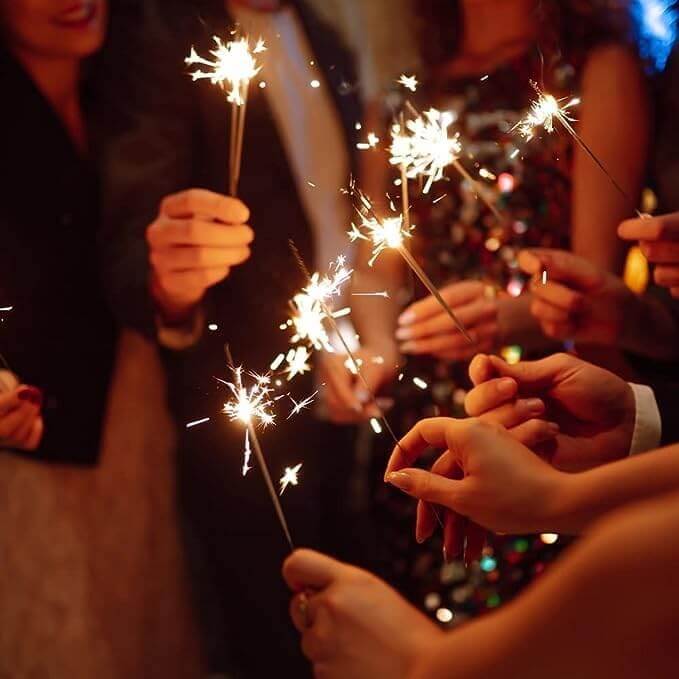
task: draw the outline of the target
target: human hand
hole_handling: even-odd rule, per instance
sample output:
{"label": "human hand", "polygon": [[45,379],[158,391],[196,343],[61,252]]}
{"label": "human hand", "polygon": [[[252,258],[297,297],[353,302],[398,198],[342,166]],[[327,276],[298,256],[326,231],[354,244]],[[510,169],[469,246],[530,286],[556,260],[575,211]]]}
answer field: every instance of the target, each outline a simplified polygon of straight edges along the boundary
{"label": "human hand", "polygon": [[152,294],[162,313],[170,320],[184,320],[201,300],[207,290],[227,277],[232,267],[243,263],[250,257],[250,246],[254,237],[252,229],[244,223],[249,219],[249,209],[239,200],[201,189],[191,189],[163,198],[157,218],[146,230],[152,270]]}
{"label": "human hand", "polygon": [[0,448],[9,448],[32,451],[36,449],[40,443],[43,434],[44,424],[40,414],[42,405],[42,394],[40,390],[34,387],[20,384],[14,375],[8,371],[0,371]]}
{"label": "human hand", "polygon": [[396,359],[390,355],[386,356],[368,347],[364,347],[353,353],[360,363],[362,378],[354,373],[345,354],[323,352],[319,365],[319,376],[324,385],[323,398],[329,419],[336,423],[343,424],[359,422],[382,415],[373,397],[381,387],[390,381],[396,374]]}
{"label": "human hand", "polygon": [[[531,312],[539,322],[545,335],[560,340],[570,339],[611,346],[619,344],[626,329],[626,320],[632,316],[630,310],[635,305],[636,297],[620,278],[595,266],[587,260],[564,250],[533,249],[521,252],[518,260],[523,272],[534,276],[531,288],[532,297]],[[548,272],[545,284],[539,279],[543,271]]]}
{"label": "human hand", "polygon": [[[492,531],[506,533],[537,532],[551,529],[567,474],[557,471],[520,443],[502,426],[475,418],[464,420],[435,418],[420,421],[400,442],[393,453],[386,470],[385,481],[422,502],[438,504]],[[416,531],[422,540],[430,537],[436,526],[432,512],[422,512],[418,514]],[[444,451],[429,471],[410,467],[426,451],[433,447]]]}
{"label": "human hand", "polygon": [[446,286],[439,291],[476,343],[471,344],[462,334],[434,297],[430,296],[409,306],[399,317],[396,338],[401,343],[400,347],[401,353],[418,355],[425,354],[448,360],[464,360],[473,357],[477,352],[489,352],[497,342],[499,333],[498,316],[498,301],[486,294],[487,286],[480,281],[463,281]]}
{"label": "human hand", "polygon": [[302,650],[313,665],[314,675],[326,679],[374,679],[378,677],[407,677],[422,656],[445,634],[382,581],[369,573],[309,550],[297,550],[286,561],[283,567],[283,575],[288,585],[296,594],[292,600],[290,610],[293,622],[302,635]]}
{"label": "human hand", "polygon": [[[468,414],[507,427],[513,435],[526,445],[542,453],[556,468],[566,471],[580,471],[628,456],[635,427],[636,407],[634,395],[629,384],[612,373],[565,353],[559,353],[538,361],[525,361],[512,366],[495,356],[478,355],[470,364],[469,375],[476,386],[467,394],[465,405]],[[547,436],[548,420],[557,424],[552,437]]]}
{"label": "human hand", "polygon": [[660,286],[669,288],[673,297],[679,298],[679,213],[674,213],[663,216],[628,220],[619,225],[618,234],[620,238],[630,241],[639,241],[639,246],[649,262],[655,265],[653,276],[655,281]]}

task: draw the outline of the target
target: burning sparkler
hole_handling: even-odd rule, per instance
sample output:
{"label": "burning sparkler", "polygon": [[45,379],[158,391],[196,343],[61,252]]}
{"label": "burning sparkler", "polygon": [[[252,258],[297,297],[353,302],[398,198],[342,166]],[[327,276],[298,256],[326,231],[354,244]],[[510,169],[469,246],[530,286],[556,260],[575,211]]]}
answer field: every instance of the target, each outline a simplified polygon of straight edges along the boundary
{"label": "burning sparkler", "polygon": [[403,73],[396,82],[412,92],[416,92],[419,83],[415,75],[409,76]]}
{"label": "burning sparkler", "polygon": [[217,84],[226,92],[227,100],[232,106],[230,137],[230,166],[229,195],[236,195],[240,176],[246,111],[250,81],[262,70],[254,57],[267,49],[261,39],[252,47],[247,37],[224,43],[219,37],[213,36],[216,48],[210,52],[213,60],[207,59],[198,55],[193,47],[185,62],[189,65],[207,66],[209,70],[195,70],[191,74],[193,80],[208,79],[213,84]]}
{"label": "burning sparkler", "polygon": [[279,481],[280,485],[280,492],[279,494],[281,497],[289,485],[297,486],[299,482],[298,476],[302,466],[301,463],[292,468],[287,467],[284,474]]}
{"label": "burning sparkler", "polygon": [[298,402],[291,396],[289,397],[293,404],[293,408],[288,418],[286,419],[290,419],[294,416],[300,414],[304,410],[311,406],[314,402],[315,398],[318,394],[318,390],[310,396]]}
{"label": "burning sparkler", "polygon": [[[567,132],[599,168],[609,180],[618,193],[629,203],[633,203],[632,199],[611,174],[596,155],[575,130],[572,125],[575,120],[568,112],[571,108],[580,104],[581,100],[577,97],[571,98],[566,97],[559,99],[548,93],[543,93],[537,83],[530,81],[537,94],[537,99],[531,103],[530,109],[526,117],[517,123],[514,127],[527,142],[535,138],[538,127],[544,129],[549,135],[555,131],[555,121],[558,121]],[[636,208],[635,212],[641,218],[648,218]]]}
{"label": "burning sparkler", "polygon": [[411,107],[416,116],[404,122],[404,117],[397,123],[392,126],[392,144],[390,148],[390,164],[401,167],[401,174],[404,220],[407,226],[409,222],[409,207],[407,197],[407,180],[419,177],[428,177],[423,189],[424,195],[429,192],[433,184],[443,178],[446,167],[451,166],[472,186],[474,191],[499,220],[503,218],[494,204],[486,198],[482,186],[469,174],[460,161],[462,146],[459,133],[450,131],[451,126],[455,121],[455,115],[450,112],[442,111],[432,108],[420,115]]}
{"label": "burning sparkler", "polygon": [[257,434],[256,425],[260,424],[265,427],[274,423],[275,418],[271,409],[274,402],[271,396],[270,378],[266,376],[251,375],[254,381],[253,386],[248,389],[243,385],[243,368],[235,366],[230,349],[227,344],[225,351],[228,363],[234,375],[235,383],[220,380],[229,388],[233,395],[233,399],[224,405],[224,411],[232,421],[239,421],[246,427],[245,450],[243,472],[244,476],[249,469],[249,461],[253,449],[261,470],[278,518],[290,548],[294,552],[294,545],[285,515],[274,487],[268,467]]}
{"label": "burning sparkler", "polygon": [[353,184],[349,190],[358,201],[356,208],[361,220],[360,225],[352,224],[349,236],[352,242],[360,239],[373,243],[373,253],[369,263],[371,267],[381,253],[390,249],[396,250],[430,293],[435,298],[463,335],[473,345],[474,341],[429,277],[405,246],[405,240],[411,236],[412,227],[408,230],[404,230],[402,216],[385,219],[379,219],[368,197]]}

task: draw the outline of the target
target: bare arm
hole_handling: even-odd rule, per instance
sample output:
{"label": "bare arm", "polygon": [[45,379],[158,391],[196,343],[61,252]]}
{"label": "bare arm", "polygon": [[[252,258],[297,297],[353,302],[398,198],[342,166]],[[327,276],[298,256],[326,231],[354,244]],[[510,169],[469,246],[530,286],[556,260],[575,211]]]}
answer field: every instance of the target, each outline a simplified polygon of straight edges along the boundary
{"label": "bare arm", "polygon": [[574,158],[572,248],[575,253],[584,257],[600,268],[618,274],[622,271],[626,248],[617,237],[617,227],[621,221],[632,214],[637,205],[642,185],[648,148],[650,113],[648,95],[640,65],[630,52],[619,46],[600,47],[591,54],[584,72],[582,91],[582,103],[578,115],[577,131],[628,196],[622,196],[613,186],[610,180],[584,151],[576,145]]}
{"label": "bare arm", "polygon": [[425,656],[413,677],[469,679],[473,678],[536,679],[547,676],[556,679],[615,677],[619,679],[643,677],[665,678],[675,676],[679,657],[679,648],[672,641],[679,617],[679,608],[674,604],[679,596],[679,581],[675,576],[679,561],[679,497],[673,495],[628,508],[609,517],[595,527],[590,535],[518,600],[495,614],[470,624],[442,639],[436,651]]}

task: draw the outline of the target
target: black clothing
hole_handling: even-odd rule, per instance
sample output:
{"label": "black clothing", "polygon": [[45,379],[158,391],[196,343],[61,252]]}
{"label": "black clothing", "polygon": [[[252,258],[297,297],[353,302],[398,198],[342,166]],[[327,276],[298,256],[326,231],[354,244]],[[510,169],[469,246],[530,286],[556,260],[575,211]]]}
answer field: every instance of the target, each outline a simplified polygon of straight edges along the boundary
{"label": "black clothing", "polygon": [[[100,433],[112,363],[116,330],[100,285],[96,241],[99,218],[98,174],[90,161],[81,157],[54,111],[27,74],[8,54],[0,51],[0,87],[7,97],[0,111],[0,145],[4,169],[0,191],[0,228],[2,232],[0,255],[0,306],[14,306],[0,328],[0,352],[22,382],[40,387],[45,393],[45,433],[38,451],[29,453],[30,458],[54,462],[93,464],[98,458]],[[83,94],[86,107],[92,100],[86,90]]]}

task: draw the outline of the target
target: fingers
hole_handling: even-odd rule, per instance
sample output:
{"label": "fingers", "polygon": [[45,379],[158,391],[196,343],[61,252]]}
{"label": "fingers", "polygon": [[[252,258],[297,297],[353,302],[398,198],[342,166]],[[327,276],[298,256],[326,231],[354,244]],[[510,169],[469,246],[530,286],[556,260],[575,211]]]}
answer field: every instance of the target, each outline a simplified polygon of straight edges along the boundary
{"label": "fingers", "polygon": [[150,255],[152,264],[157,274],[161,276],[169,273],[221,268],[237,266],[248,260],[251,253],[249,247],[220,248],[190,247],[172,247],[159,250],[153,250]]}
{"label": "fingers", "polygon": [[476,355],[469,365],[469,375],[474,385],[478,385],[496,376],[496,373],[492,363],[487,355],[481,353]]}
{"label": "fingers", "polygon": [[165,275],[155,277],[162,289],[171,294],[175,294],[179,297],[193,297],[199,300],[205,290],[215,285],[225,279],[230,274],[230,266],[199,270],[171,272]]}
{"label": "fingers", "polygon": [[566,315],[576,313],[582,310],[585,302],[584,295],[552,280],[544,284],[540,283],[533,283],[531,290],[534,299],[566,313]]}
{"label": "fingers", "polygon": [[326,382],[326,398],[328,405],[336,414],[350,417],[353,421],[363,414],[363,407],[354,390],[354,377],[347,369],[342,358],[335,356],[324,359],[322,371],[323,377]]}
{"label": "fingers", "polygon": [[386,468],[385,481],[389,473],[394,472],[411,465],[428,449],[432,447],[442,449],[447,448],[446,429],[456,421],[448,418],[432,418],[419,421],[399,442],[394,450]]}
{"label": "fingers", "polygon": [[604,273],[587,260],[565,251],[545,249],[532,249],[523,251],[519,255],[519,265],[525,273],[532,275],[540,274],[543,270],[547,270],[549,279],[553,281],[564,283],[576,290],[587,291],[600,287],[604,281]]}
{"label": "fingers", "polygon": [[[468,415],[475,417],[497,408],[513,399],[518,391],[518,384],[515,379],[509,377],[484,380],[467,393],[465,400],[465,409]],[[485,366],[493,367],[487,356],[481,356],[473,369],[476,373],[489,374]],[[470,366],[470,374],[472,371],[472,366]]]}
{"label": "fingers", "polygon": [[27,437],[27,424],[31,424],[38,415],[39,411],[37,406],[29,402],[22,402],[19,406],[5,415],[0,420],[0,441],[5,445],[10,445],[15,446],[18,434],[22,434]]}
{"label": "fingers", "polygon": [[510,434],[517,440],[529,449],[534,449],[541,444],[552,440],[559,434],[560,428],[556,423],[539,419],[530,419],[510,429]]}
{"label": "fingers", "polygon": [[19,381],[15,375],[11,372],[7,370],[0,370],[0,393],[6,392],[10,392],[16,389],[19,385]]}
{"label": "fingers", "polygon": [[658,242],[642,241],[640,245],[641,250],[649,262],[656,264],[679,264],[679,241],[675,241],[671,242],[665,241]]}
{"label": "fingers", "polygon": [[655,267],[653,276],[656,283],[663,287],[674,288],[679,287],[679,266],[659,265]]}
{"label": "fingers", "polygon": [[513,365],[508,364],[500,358],[495,356],[489,356],[488,358],[497,374],[504,377],[512,377],[519,385],[519,389],[531,392],[544,390],[552,386],[568,371],[573,370],[582,362],[578,359],[568,354],[558,353],[537,361],[523,361]]}
{"label": "fingers", "polygon": [[474,561],[478,561],[481,558],[487,537],[487,531],[477,524],[471,521],[467,521],[465,533],[464,562],[468,568]]}
{"label": "fingers", "polygon": [[[441,334],[458,334],[457,327],[447,313],[445,313],[437,303],[437,313],[427,318],[417,322],[399,327],[396,332],[397,339],[403,341],[432,337]],[[493,300],[477,299],[471,303],[456,309],[455,312],[460,322],[467,328],[473,327],[496,318],[497,314],[497,303]]]}
{"label": "fingers", "polygon": [[496,321],[480,325],[469,331],[470,336],[475,340],[476,346],[472,347],[464,336],[456,329],[451,328],[450,333],[428,338],[407,341],[401,346],[401,350],[404,354],[415,355],[450,355],[454,357],[471,352],[475,355],[480,349],[480,345],[487,346],[493,343],[498,333],[498,325]]}
{"label": "fingers", "polygon": [[173,218],[191,217],[195,215],[200,215],[208,219],[217,220],[225,224],[244,224],[249,218],[249,210],[240,200],[203,189],[190,189],[165,197],[161,203],[160,208],[160,213]]}
{"label": "fingers", "polygon": [[375,395],[384,381],[385,375],[384,365],[374,363],[367,361],[361,368],[362,379],[360,378],[356,380],[356,386],[354,392],[356,398],[365,411],[365,417],[380,417],[382,413],[374,402]]}
{"label": "fingers", "polygon": [[446,511],[445,515],[443,537],[443,556],[446,563],[460,556],[464,550],[465,532],[467,522],[466,518],[453,511]]}
{"label": "fingers", "polygon": [[22,402],[19,398],[17,389],[13,389],[12,391],[0,393],[0,418],[1,418],[18,408]]}
{"label": "fingers", "polygon": [[34,421],[30,432],[23,442],[22,447],[24,450],[33,451],[37,449],[41,442],[44,431],[44,421],[39,415]]}
{"label": "fingers", "polygon": [[636,241],[679,241],[679,213],[673,213],[671,214],[648,218],[632,219],[623,222],[618,228],[618,236],[622,239]]}
{"label": "fingers", "polygon": [[461,485],[465,482],[450,479],[421,469],[409,468],[387,474],[386,481],[411,496],[424,501],[444,506],[454,511],[456,510]]}
{"label": "fingers", "polygon": [[171,219],[162,215],[147,228],[147,240],[152,249],[161,249],[169,247],[184,246],[227,248],[248,246],[254,241],[254,232],[248,225],[224,225],[197,218],[185,219]]}
{"label": "fingers", "polygon": [[[472,302],[485,294],[485,285],[477,281],[465,281],[450,285],[440,290],[441,295],[448,304],[453,308]],[[413,304],[402,313],[398,321],[400,326],[408,326],[425,320],[439,314],[440,308],[439,302],[431,296]]]}
{"label": "fingers", "polygon": [[340,562],[318,552],[306,549],[298,549],[284,561],[282,573],[284,580],[292,591],[299,592],[307,590],[321,590],[327,588],[341,573],[347,567]]}

